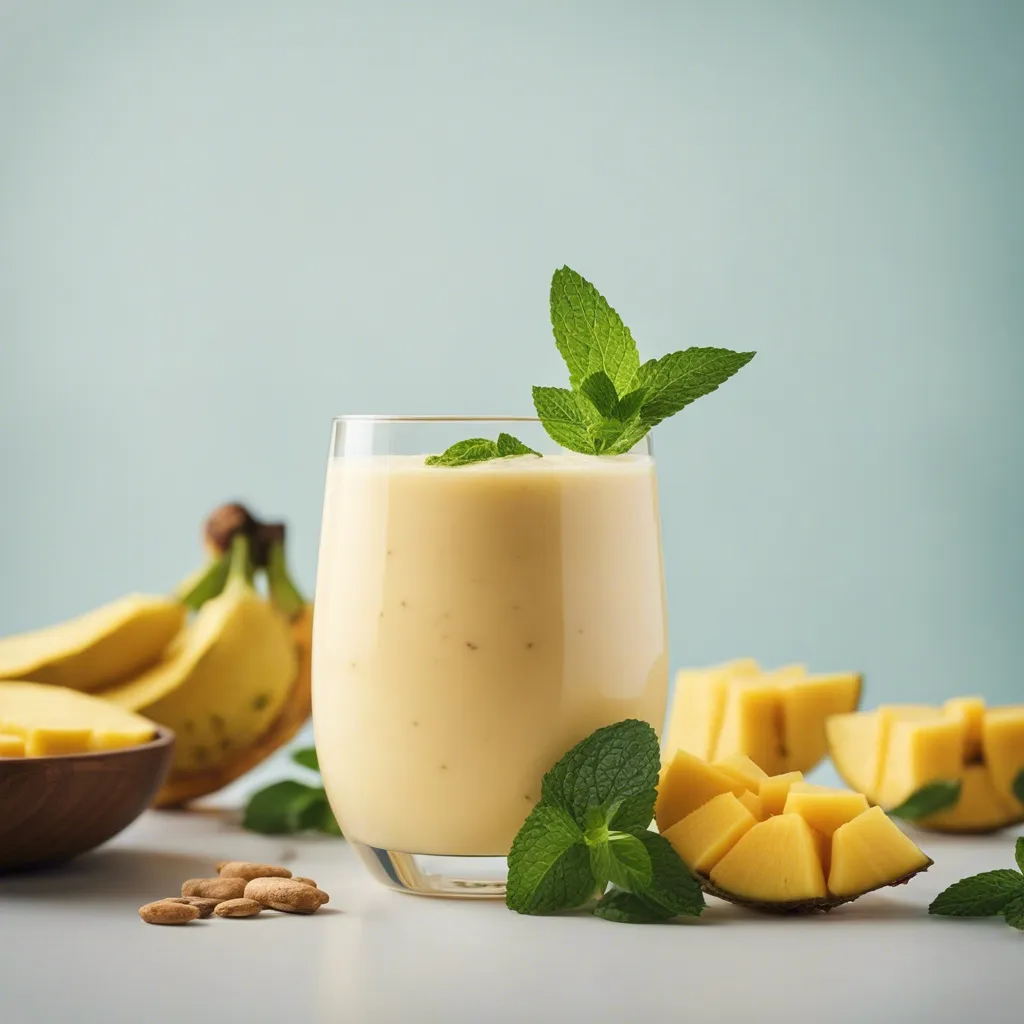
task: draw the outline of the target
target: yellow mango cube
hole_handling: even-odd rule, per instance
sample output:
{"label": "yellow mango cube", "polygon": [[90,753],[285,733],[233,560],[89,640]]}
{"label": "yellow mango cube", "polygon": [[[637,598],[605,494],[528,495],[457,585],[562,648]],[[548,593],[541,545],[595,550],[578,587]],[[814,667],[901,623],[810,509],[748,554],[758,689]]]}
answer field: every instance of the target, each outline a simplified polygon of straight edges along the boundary
{"label": "yellow mango cube", "polygon": [[1024,804],[1014,792],[1014,785],[1024,772],[1024,706],[992,708],[986,713],[982,727],[983,754],[993,783],[999,794],[1010,801],[1010,805],[1019,813],[1024,812]]}
{"label": "yellow mango cube", "polygon": [[876,805],[837,829],[832,837],[832,852],[828,883],[828,891],[838,897],[854,896],[882,886],[896,883],[916,872],[927,868],[932,862],[886,815],[882,809]]}
{"label": "yellow mango cube", "polygon": [[733,778],[747,789],[753,793],[758,793],[761,782],[769,776],[757,764],[744,754],[734,754],[719,761],[713,762],[713,766]]}
{"label": "yellow mango cube", "polygon": [[956,698],[946,701],[941,710],[943,715],[962,722],[964,728],[962,760],[965,765],[982,760],[982,735],[986,706],[983,698],[974,696]]}
{"label": "yellow mango cube", "polygon": [[683,861],[692,871],[706,875],[746,832],[756,825],[756,819],[732,792],[717,796],[682,819],[663,833]]}
{"label": "yellow mango cube", "polygon": [[887,750],[878,791],[878,803],[887,808],[896,807],[924,786],[933,782],[959,779],[963,768],[962,758],[964,726],[962,721],[938,717],[932,720],[916,721],[896,721],[891,723]]}
{"label": "yellow mango cube", "polygon": [[784,753],[785,768],[804,771],[812,768],[826,755],[828,748],[824,724],[830,716],[854,711],[859,704],[862,680],[859,673],[834,673],[836,674],[803,676],[785,681],[781,688],[782,728],[782,746]]}
{"label": "yellow mango cube", "polygon": [[0,734],[0,757],[20,757],[25,755],[25,741],[23,736],[8,734]]}
{"label": "yellow mango cube", "polygon": [[765,813],[772,815],[782,814],[790,787],[795,783],[803,781],[803,775],[799,772],[788,772],[763,779],[759,788],[759,794]]}
{"label": "yellow mango cube", "polygon": [[796,782],[790,786],[784,807],[784,813],[797,813],[816,831],[828,838],[841,826],[869,808],[865,795],[847,790],[818,787],[802,782]]}
{"label": "yellow mango cube", "polygon": [[719,794],[727,793],[742,794],[746,787],[689,752],[680,749],[676,751],[672,761],[662,767],[655,809],[655,816],[658,829],[662,833]]}

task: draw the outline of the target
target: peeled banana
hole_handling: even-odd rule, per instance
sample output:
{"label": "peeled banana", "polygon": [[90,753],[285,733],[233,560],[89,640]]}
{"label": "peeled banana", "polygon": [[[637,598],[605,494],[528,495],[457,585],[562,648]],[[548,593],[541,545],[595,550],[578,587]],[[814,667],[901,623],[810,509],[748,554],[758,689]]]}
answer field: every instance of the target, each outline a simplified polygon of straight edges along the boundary
{"label": "peeled banana", "polygon": [[129,677],[153,664],[184,625],[187,609],[180,601],[168,597],[136,594],[130,594],[76,618],[38,631],[0,639],[0,679],[35,681],[88,692]]}
{"label": "peeled banana", "polygon": [[139,713],[173,729],[178,736],[171,770],[187,772],[216,767],[254,744],[279,715],[287,699],[299,666],[288,619],[256,592],[249,578],[250,541],[243,533],[233,538],[227,581],[222,592],[204,603],[191,623],[175,639],[160,662],[132,680],[97,694],[122,708]]}

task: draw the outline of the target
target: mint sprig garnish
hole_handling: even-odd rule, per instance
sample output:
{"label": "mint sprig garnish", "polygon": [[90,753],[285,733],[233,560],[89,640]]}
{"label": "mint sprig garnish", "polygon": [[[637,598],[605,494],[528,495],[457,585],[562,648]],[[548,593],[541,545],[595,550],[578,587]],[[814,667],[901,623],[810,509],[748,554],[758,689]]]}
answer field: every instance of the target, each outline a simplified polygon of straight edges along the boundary
{"label": "mint sprig garnish", "polygon": [[426,465],[454,467],[494,459],[540,454],[512,435],[502,432],[496,442],[485,438],[473,438],[455,443],[439,455],[426,457]]}
{"label": "mint sprig garnish", "polygon": [[[636,342],[618,314],[591,283],[567,266],[554,272],[550,292],[551,322],[556,344],[569,370],[569,388],[534,386],[533,391],[534,408],[547,434],[562,448],[589,455],[612,455],[628,453],[656,425],[717,388],[753,358],[755,353],[716,348],[688,348],[641,364]],[[458,443],[440,455],[427,457],[428,466],[456,466],[510,455],[529,454],[531,450],[501,451],[501,444],[478,438]]]}
{"label": "mint sprig garnish", "polygon": [[[658,738],[649,724],[632,719],[598,729],[563,756],[543,778],[541,799],[515,838],[508,859],[507,906],[522,914],[544,914],[579,908],[601,895],[594,913],[609,920],[636,922],[666,920],[679,914],[700,915],[705,902],[698,884],[666,839],[648,830],[653,814],[660,761]],[[617,887],[602,897],[610,882]]]}
{"label": "mint sprig garnish", "polygon": [[887,811],[891,816],[913,821],[950,808],[958,803],[961,790],[961,780],[949,780],[930,783],[917,790],[896,807]]}
{"label": "mint sprig garnish", "polygon": [[[330,807],[324,788],[289,779],[272,784],[257,792],[250,797],[243,816],[243,828],[265,834],[284,834],[308,831],[318,831],[328,835],[341,836],[342,832]],[[315,748],[307,748],[294,751],[291,759],[302,767],[319,772],[319,765]]]}
{"label": "mint sprig garnish", "polygon": [[958,881],[939,894],[929,907],[929,914],[958,917],[981,917],[1003,915],[1006,923],[1017,929],[1024,930],[1024,836],[1016,840],[1015,857],[1019,870],[1001,869],[981,873]]}

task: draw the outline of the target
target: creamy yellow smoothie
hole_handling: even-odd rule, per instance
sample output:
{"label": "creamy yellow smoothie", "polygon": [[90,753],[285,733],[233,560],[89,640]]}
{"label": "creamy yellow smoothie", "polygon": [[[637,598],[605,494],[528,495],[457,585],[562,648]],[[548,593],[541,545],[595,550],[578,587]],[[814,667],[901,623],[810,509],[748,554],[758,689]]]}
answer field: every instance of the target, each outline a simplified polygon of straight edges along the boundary
{"label": "creamy yellow smoothie", "polygon": [[354,841],[393,851],[447,855],[506,855],[514,836],[539,798],[542,775],[566,750],[599,726],[635,716],[661,729],[668,681],[666,621],[655,466],[649,455],[522,457],[451,468],[426,466],[422,456],[335,457],[328,470],[315,604],[313,675],[316,743],[325,786],[344,833]]}

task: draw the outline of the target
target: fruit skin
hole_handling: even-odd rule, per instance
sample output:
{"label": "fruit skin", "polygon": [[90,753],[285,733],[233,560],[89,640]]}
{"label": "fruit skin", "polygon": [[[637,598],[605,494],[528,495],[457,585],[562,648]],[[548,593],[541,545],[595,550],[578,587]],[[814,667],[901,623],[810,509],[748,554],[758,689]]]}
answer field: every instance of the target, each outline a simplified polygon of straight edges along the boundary
{"label": "fruit skin", "polygon": [[109,686],[135,674],[156,662],[185,623],[186,609],[178,600],[161,596],[130,594],[76,618],[38,631],[0,639],[0,679],[38,682],[88,692]]}

